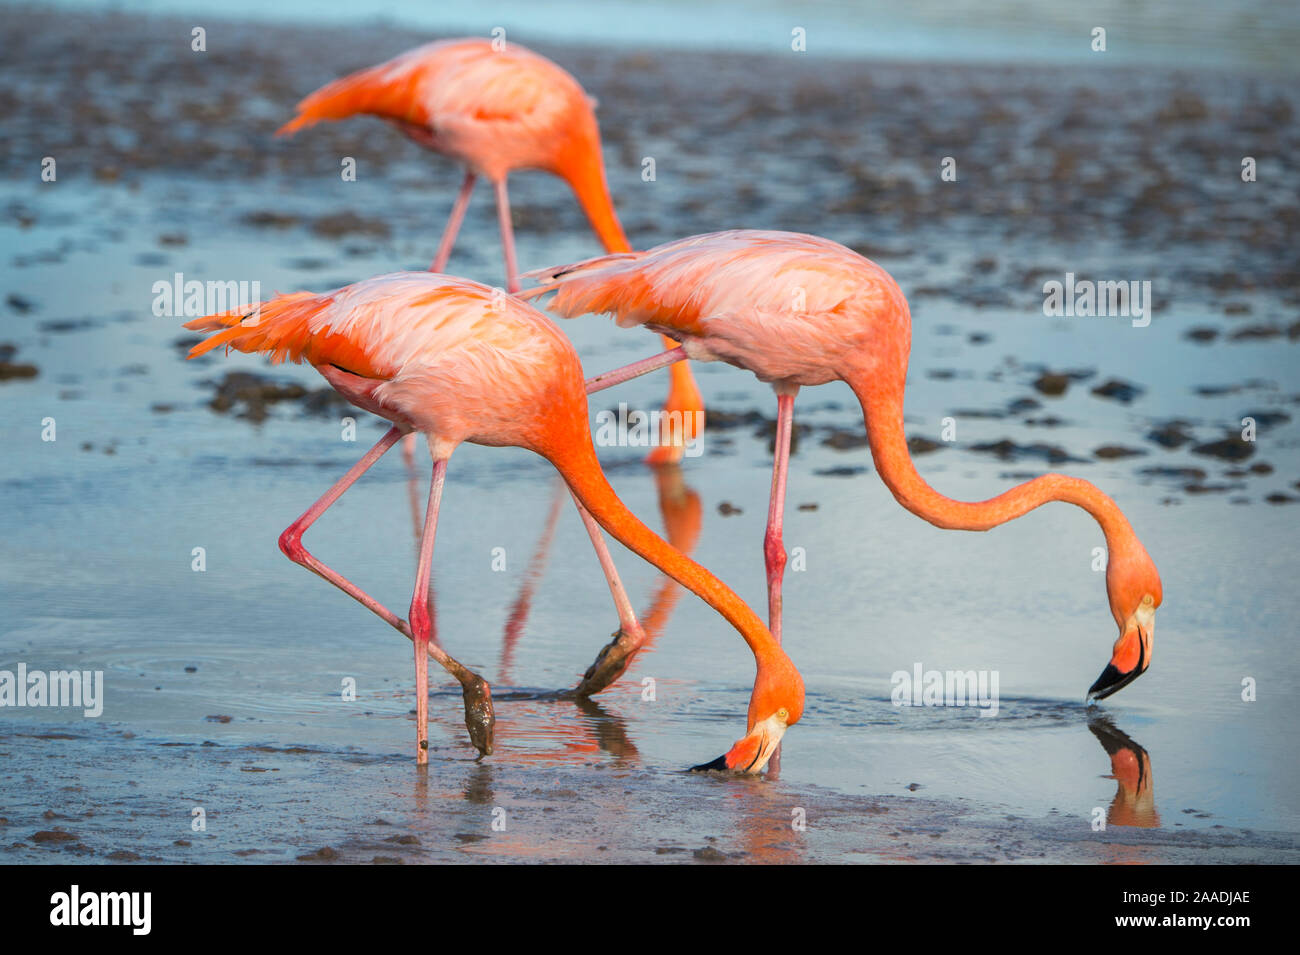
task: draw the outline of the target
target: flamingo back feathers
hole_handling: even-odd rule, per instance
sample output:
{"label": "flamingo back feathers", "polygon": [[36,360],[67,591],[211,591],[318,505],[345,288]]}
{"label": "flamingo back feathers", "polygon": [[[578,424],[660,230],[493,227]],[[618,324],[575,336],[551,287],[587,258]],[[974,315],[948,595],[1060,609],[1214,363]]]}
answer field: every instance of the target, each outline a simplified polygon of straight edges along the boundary
{"label": "flamingo back feathers", "polygon": [[[378,414],[450,440],[532,447],[557,435],[566,440],[587,425],[581,364],[571,344],[555,323],[504,291],[463,279],[426,272],[406,272],[375,277],[330,292],[280,295],[256,308],[216,314],[186,323],[188,328],[217,332],[192,350],[191,358],[220,346],[268,355],[273,361],[309,362],[349,399]],[[370,381],[340,380],[335,369]]]}
{"label": "flamingo back feathers", "polygon": [[284,136],[323,120],[337,120],[362,112],[437,131],[440,125],[492,121],[526,121],[536,125],[557,118],[573,100],[591,106],[576,80],[556,64],[514,43],[497,52],[485,38],[433,42],[402,54],[386,62],[334,80],[298,103],[297,116],[276,133]]}
{"label": "flamingo back feathers", "polygon": [[910,318],[904,297],[893,279],[876,264],[834,241],[796,233],[748,230],[738,230],[687,237],[632,255],[611,255],[529,274],[557,293],[547,308],[566,318],[588,313],[611,313],[622,327],[643,324],[684,341],[691,358],[716,358],[747,368],[764,380],[810,385],[832,380],[849,362],[870,354],[887,331],[906,341],[910,336]]}

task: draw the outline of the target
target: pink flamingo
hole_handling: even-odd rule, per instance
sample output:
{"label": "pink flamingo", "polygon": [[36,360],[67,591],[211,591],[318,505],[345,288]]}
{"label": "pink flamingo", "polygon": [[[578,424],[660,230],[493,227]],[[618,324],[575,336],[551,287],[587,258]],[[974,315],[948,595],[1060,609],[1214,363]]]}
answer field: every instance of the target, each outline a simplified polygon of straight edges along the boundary
{"label": "pink flamingo", "polygon": [[[551,61],[517,44],[471,38],[433,42],[332,82],[299,102],[296,116],[276,133],[285,136],[324,120],[337,120],[361,113],[383,117],[423,147],[461,161],[467,169],[430,270],[439,273],[445,270],[479,175],[494,186],[509,292],[520,288],[507,187],[508,174],[518,169],[542,169],[567,181],[607,253],[628,252],[630,248],[609,196],[593,102],[573,76]],[[647,458],[653,464],[676,462],[682,457],[684,439],[693,436],[697,414],[703,415],[703,402],[688,365],[673,366],[659,443]],[[413,443],[405,444],[410,462]]]}
{"label": "pink flamingo", "polygon": [[[764,767],[787,728],[802,716],[804,686],[797,670],[755,613],[715,576],[654,534],[624,506],[603,476],[590,435],[583,371],[572,345],[552,322],[525,303],[474,282],[430,273],[394,273],[321,294],[304,292],[279,296],[254,308],[194,319],[187,328],[218,331],[190,351],[191,358],[221,346],[266,354],[274,361],[307,362],[352,403],[394,423],[383,439],[279,537],[283,552],[359,601],[414,642],[417,692],[417,762],[427,763],[428,656],[433,658],[462,684],[467,728],[481,755],[491,753],[493,717],[489,685],[431,641],[427,595],[439,508],[449,457],[461,442],[526,448],[549,460],[564,479],[583,512],[630,549],[703,598],[742,634],[755,656],[757,672],[749,708],[747,734],[722,758],[727,768],[756,773]],[[433,472],[408,623],[305,550],[301,535],[370,467],[407,432],[423,432],[429,445]],[[612,381],[664,365],[670,358],[659,356],[603,380]]]}
{"label": "pink flamingo", "polygon": [[639,253],[608,256],[528,274],[544,283],[523,297],[557,291],[550,308],[565,318],[587,313],[612,313],[621,326],[641,325],[681,342],[683,354],[696,361],[721,360],[748,370],[775,388],[778,404],[776,453],[764,550],[769,594],[769,626],[778,643],[781,638],[782,580],[786,557],[781,535],[794,399],[800,387],[842,380],[852,388],[862,406],[871,452],[882,479],[902,506],[940,528],[983,531],[1010,521],[1049,501],[1063,501],[1084,508],[1100,525],[1108,548],[1106,584],[1111,612],[1120,630],[1110,662],[1088,692],[1089,698],[1102,699],[1131,682],[1150,666],[1155,611],[1162,601],[1161,580],[1150,557],[1115,502],[1088,481],[1056,474],[1043,475],[983,502],[960,502],[939,494],[918,474],[911,460],[903,427],[903,401],[912,326],[907,302],[894,280],[878,265],[835,242],[803,234],[740,230],[689,237]]}

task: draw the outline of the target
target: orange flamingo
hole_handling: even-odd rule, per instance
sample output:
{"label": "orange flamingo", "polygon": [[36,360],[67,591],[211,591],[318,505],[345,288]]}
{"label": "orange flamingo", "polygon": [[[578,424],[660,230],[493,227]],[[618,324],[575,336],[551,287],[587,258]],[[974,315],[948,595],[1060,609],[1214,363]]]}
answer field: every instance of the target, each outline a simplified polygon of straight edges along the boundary
{"label": "orange flamingo", "polygon": [[983,502],[960,502],[941,495],[926,483],[912,463],[903,426],[903,401],[912,325],[907,302],[894,280],[877,264],[830,240],[794,233],[739,230],[685,238],[641,253],[613,255],[528,274],[543,283],[524,297],[557,291],[550,308],[565,318],[587,313],[612,313],[621,326],[642,325],[681,342],[684,355],[698,361],[721,360],[751,371],[774,388],[778,397],[776,455],[764,547],[769,593],[769,626],[778,643],[781,638],[781,587],[786,556],[781,536],[794,398],[800,388],[842,379],[853,389],[863,409],[870,449],[882,479],[903,507],[940,528],[987,531],[1050,501],[1065,501],[1085,509],[1100,525],[1108,547],[1106,582],[1110,608],[1120,631],[1110,662],[1088,692],[1089,698],[1102,699],[1131,682],[1150,666],[1155,611],[1162,601],[1161,580],[1150,557],[1115,502],[1086,480],[1047,473]]}
{"label": "orange flamingo", "polygon": [[[383,117],[423,147],[461,161],[467,169],[430,271],[444,272],[479,175],[489,180],[494,187],[509,292],[520,288],[506,179],[513,170],[538,169],[557,175],[568,183],[607,253],[629,252],[630,248],[609,196],[593,102],[572,75],[551,61],[517,44],[473,38],[433,42],[332,82],[299,102],[296,116],[276,133],[285,136],[324,120],[337,120],[361,113]],[[673,462],[681,459],[685,439],[694,435],[697,413],[704,414],[700,393],[687,364],[672,367],[670,389],[662,417],[660,441],[647,458],[653,464]]]}
{"label": "orange flamingo", "polygon": [[[461,442],[526,448],[549,460],[564,479],[582,511],[630,549],[703,598],[741,633],[754,654],[757,672],[749,707],[747,734],[712,765],[753,774],[763,769],[786,729],[802,716],[804,690],[798,671],[754,612],[715,576],[659,538],[622,504],[601,471],[591,438],[582,368],[571,344],[553,323],[527,304],[476,282],[430,273],[394,273],[321,294],[303,292],[279,296],[248,311],[242,309],[194,320],[186,328],[219,331],[191,349],[191,358],[221,346],[269,355],[272,361],[307,362],[352,403],[394,423],[385,437],[279,537],[285,555],[341,588],[414,642],[417,692],[417,762],[427,763],[428,656],[432,657],[463,685],[467,729],[481,755],[491,753],[493,718],[489,685],[431,642],[427,599],[439,506],[449,458]],[[433,469],[409,624],[305,550],[301,535],[371,466],[407,432],[423,432],[429,445]],[[676,348],[602,380],[621,380],[679,359]]]}

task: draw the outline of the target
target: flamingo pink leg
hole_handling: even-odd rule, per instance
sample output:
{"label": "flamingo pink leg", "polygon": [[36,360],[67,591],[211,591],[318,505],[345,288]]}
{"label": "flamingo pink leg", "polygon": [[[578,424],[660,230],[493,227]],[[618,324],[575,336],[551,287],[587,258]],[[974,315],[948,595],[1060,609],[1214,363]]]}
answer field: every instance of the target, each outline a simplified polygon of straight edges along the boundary
{"label": "flamingo pink leg", "polygon": [[[374,447],[300,517],[283,532],[279,539],[279,547],[287,557],[321,577],[352,597],[418,645],[410,626],[359,587],[330,568],[307,551],[301,540],[304,533],[353,484],[401,438],[403,431],[393,426]],[[472,740],[481,753],[490,754],[494,719],[491,708],[490,691],[483,679],[465,667],[428,639],[426,629],[425,652],[463,685],[467,725]]]}
{"label": "flamingo pink leg", "polygon": [[787,557],[783,542],[783,517],[792,429],[794,394],[779,394],[772,486],[764,548],[769,596],[769,629],[777,642],[781,643],[782,583]]}
{"label": "flamingo pink leg", "polygon": [[408,503],[411,516],[413,536],[418,549],[422,524],[418,485],[418,473],[415,462],[414,451],[417,440],[417,435],[413,432],[406,435],[402,441],[403,458],[408,472],[407,481]]}
{"label": "flamingo pink leg", "polygon": [[680,346],[600,374],[585,380],[585,390],[589,394],[609,388],[687,358],[684,348]]}
{"label": "flamingo pink leg", "polygon": [[447,459],[441,458],[434,461],[415,587],[410,608],[409,618],[415,650],[417,694],[417,764],[426,764],[428,757],[428,684],[427,661],[430,646],[431,622],[427,597],[430,579],[432,558],[440,501],[445,479]]}
{"label": "flamingo pink leg", "polygon": [[495,183],[496,202],[504,254],[508,292],[514,294],[520,290],[516,255],[506,179],[503,177]]}
{"label": "flamingo pink leg", "polygon": [[454,204],[443,234],[435,258],[428,271],[442,273],[446,267],[464,218],[476,181],[476,174],[471,170],[467,170],[460,190]]}
{"label": "flamingo pink leg", "polygon": [[279,539],[280,550],[290,559],[320,576],[352,597],[409,638],[411,633],[406,623],[368,594],[321,562],[308,552],[301,542],[303,533],[404,434],[399,428],[394,427],[334,485],[299,518],[282,533]]}
{"label": "flamingo pink leg", "polygon": [[614,600],[619,617],[621,628],[630,635],[639,637],[639,640],[644,640],[644,633],[637,620],[633,609],[622,586],[615,566],[598,524],[574,496],[574,502],[592,541],[601,566],[610,585],[611,594]]}
{"label": "flamingo pink leg", "polygon": [[[778,645],[782,638],[782,583],[787,557],[783,541],[783,519],[792,431],[794,394],[779,393],[772,485],[767,527],[764,540],[764,550],[769,598],[769,629]],[[778,744],[768,762],[767,773],[769,779],[778,779],[780,774],[782,744]]]}
{"label": "flamingo pink leg", "polygon": [[[575,504],[587,530],[613,598],[620,622],[619,630],[597,656],[596,660],[587,670],[574,692],[578,697],[586,697],[602,691],[619,678],[648,638],[644,629],[640,624],[625,591],[599,526],[575,498]],[[650,372],[686,357],[683,349],[677,348],[588,379],[585,386],[588,393],[601,390]]]}

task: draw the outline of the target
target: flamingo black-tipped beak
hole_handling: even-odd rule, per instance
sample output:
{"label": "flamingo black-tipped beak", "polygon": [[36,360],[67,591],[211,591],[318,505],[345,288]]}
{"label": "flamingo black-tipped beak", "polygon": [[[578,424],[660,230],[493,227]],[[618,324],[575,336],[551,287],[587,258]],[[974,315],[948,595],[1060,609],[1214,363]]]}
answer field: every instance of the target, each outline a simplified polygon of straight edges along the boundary
{"label": "flamingo black-tipped beak", "polygon": [[1136,667],[1128,673],[1122,673],[1112,664],[1108,664],[1101,674],[1089,689],[1087,693],[1088,702],[1094,702],[1108,697],[1131,683],[1143,672],[1141,668]]}
{"label": "flamingo black-tipped beak", "polygon": [[727,766],[725,754],[709,762],[690,767],[689,772],[727,771],[729,767]]}
{"label": "flamingo black-tipped beak", "polygon": [[755,724],[752,730],[726,753],[711,762],[692,767],[691,772],[717,771],[756,775],[765,767],[779,744],[787,728],[787,724],[783,716],[786,710],[782,710],[780,715],[774,715]]}
{"label": "flamingo black-tipped beak", "polygon": [[1116,644],[1113,657],[1101,674],[1088,690],[1087,701],[1091,703],[1108,697],[1131,683],[1148,668],[1150,661],[1150,645],[1153,628],[1148,620],[1148,628],[1144,629],[1139,625],[1128,626]]}

